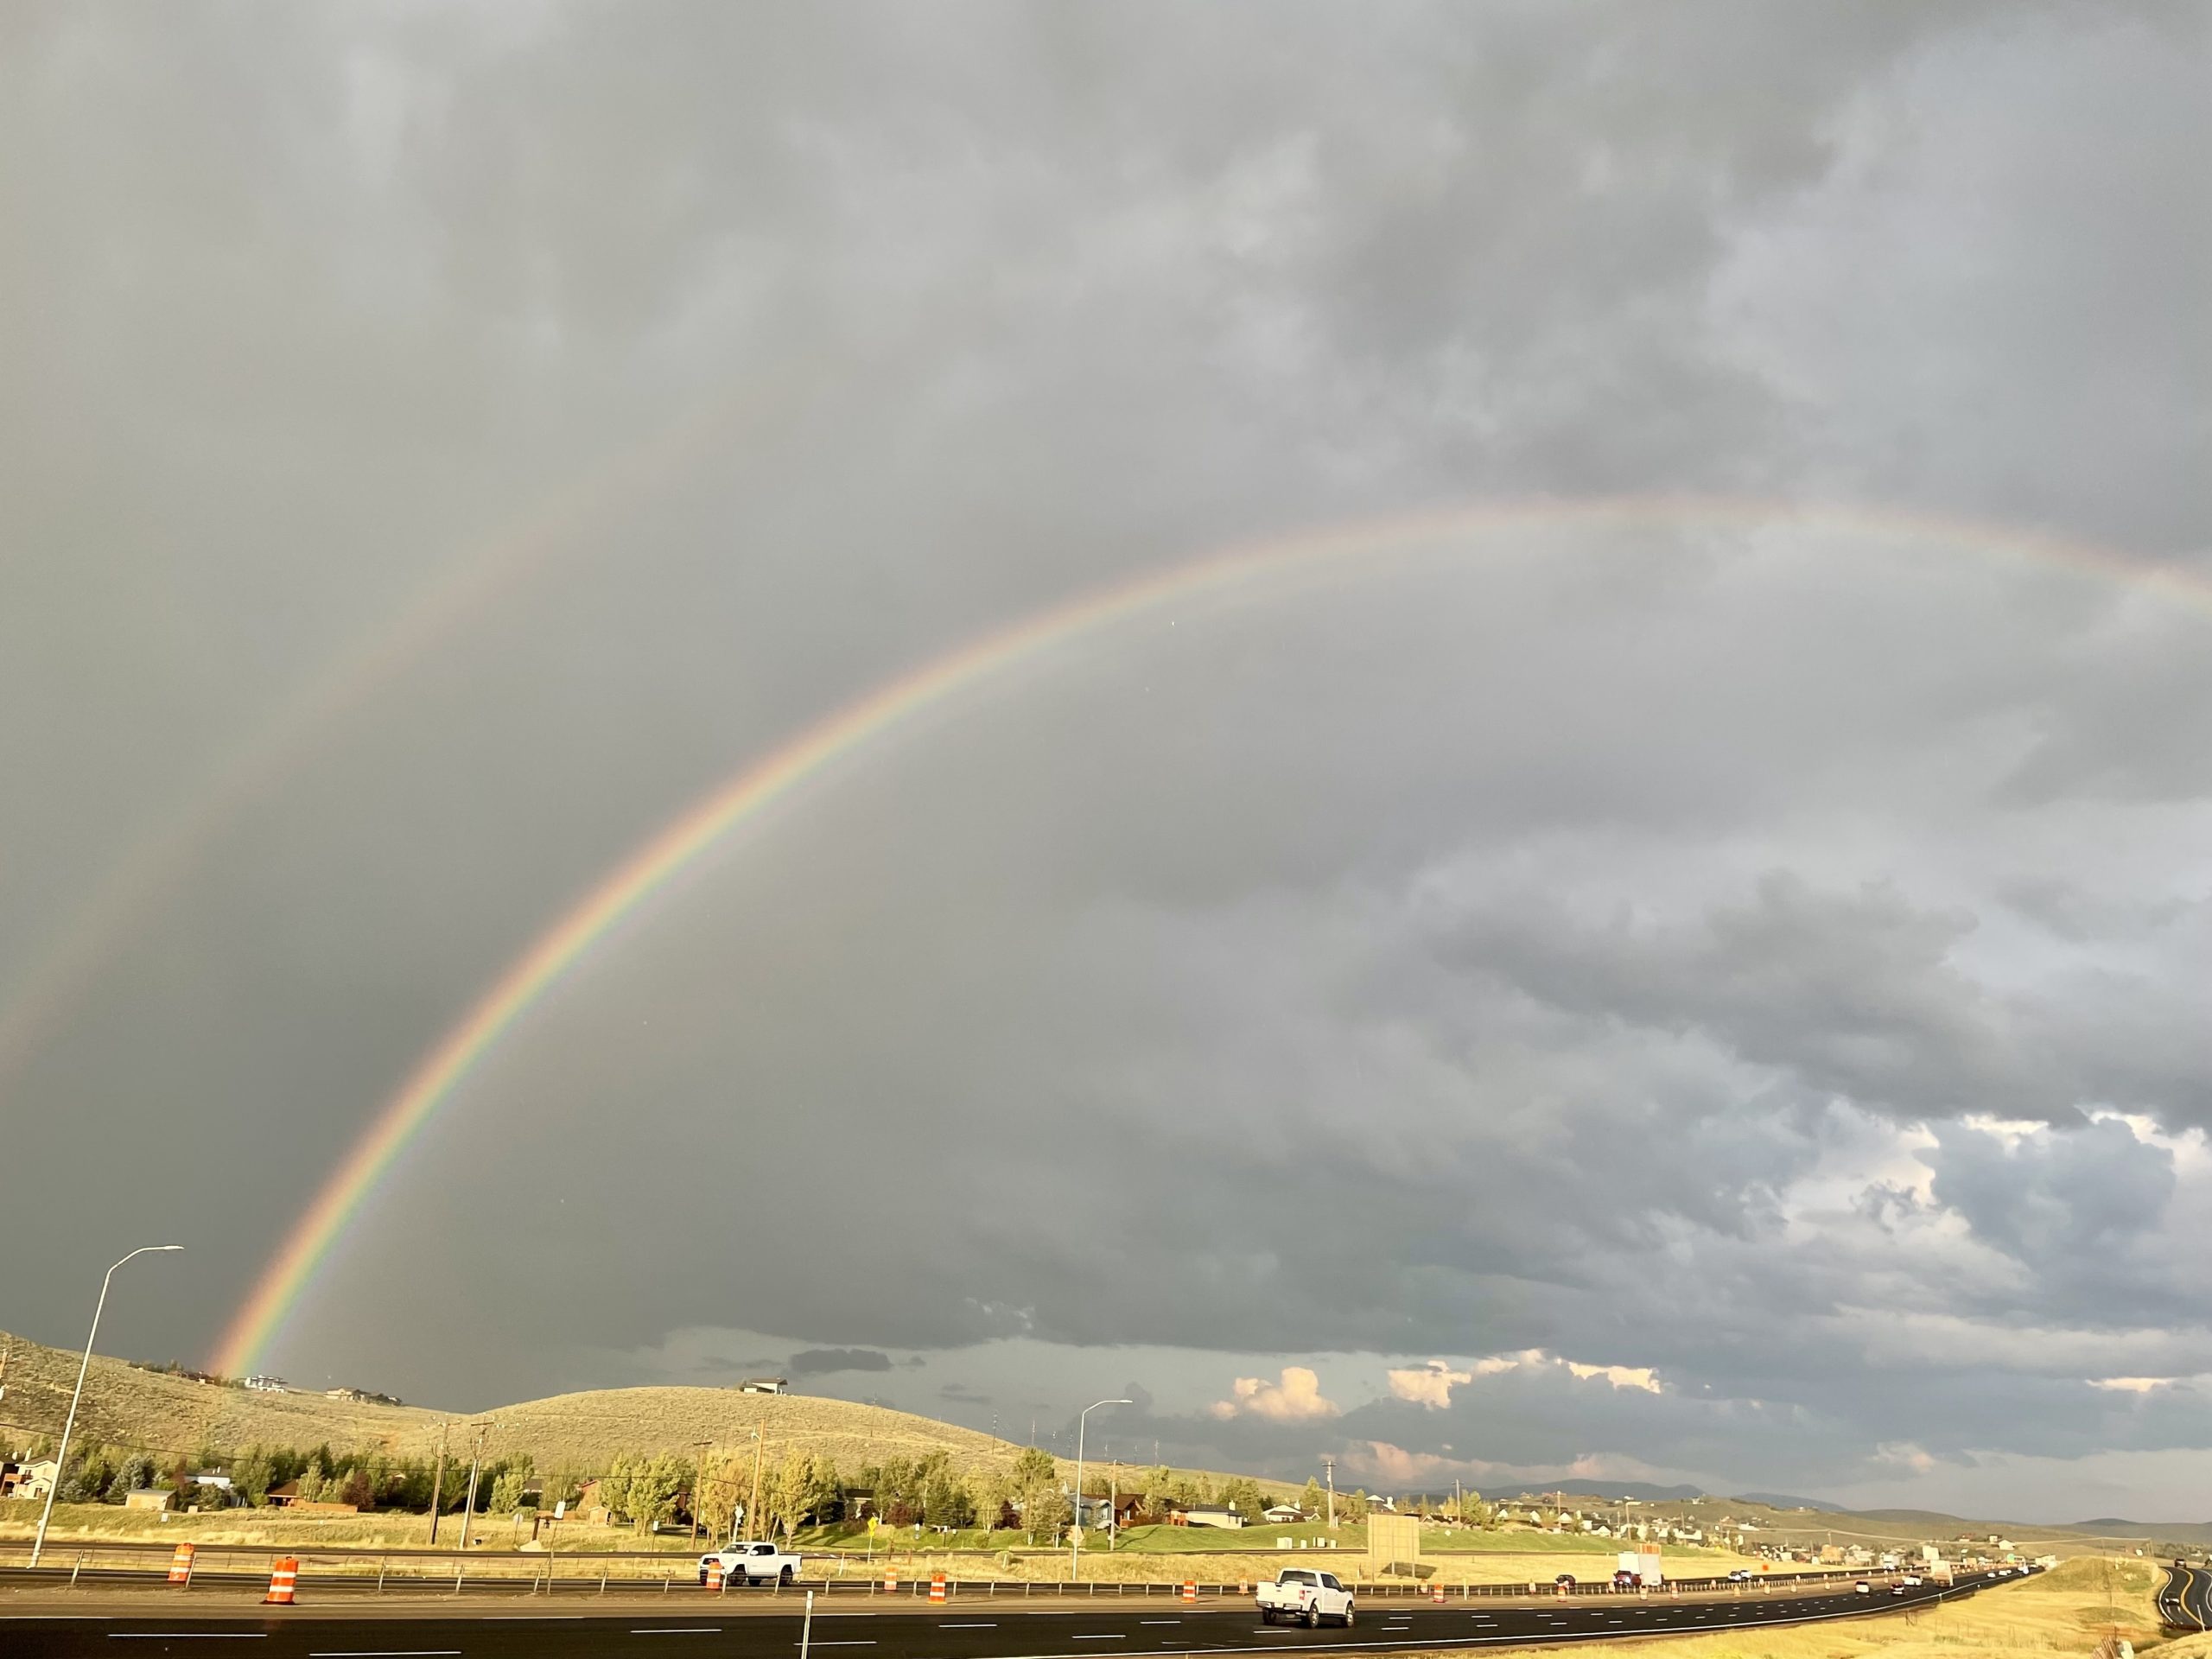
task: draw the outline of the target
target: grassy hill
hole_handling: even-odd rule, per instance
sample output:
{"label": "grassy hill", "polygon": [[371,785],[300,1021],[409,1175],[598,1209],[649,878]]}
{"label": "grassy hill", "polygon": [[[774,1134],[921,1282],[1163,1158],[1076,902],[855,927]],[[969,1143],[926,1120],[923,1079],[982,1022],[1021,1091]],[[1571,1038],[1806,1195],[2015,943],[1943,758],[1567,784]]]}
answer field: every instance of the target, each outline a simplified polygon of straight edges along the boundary
{"label": "grassy hill", "polygon": [[[689,1451],[702,1440],[734,1450],[765,1426],[771,1457],[799,1448],[827,1455],[849,1471],[870,1462],[944,1450],[959,1468],[1009,1465],[1020,1448],[987,1434],[881,1407],[802,1395],[765,1396],[704,1387],[651,1387],[594,1390],[527,1402],[473,1415],[498,1424],[487,1447],[495,1455],[527,1450],[543,1467],[601,1469],[618,1453]],[[256,1443],[300,1447],[327,1443],[335,1451],[377,1449],[402,1457],[434,1454],[441,1425],[463,1418],[420,1407],[364,1404],[311,1394],[263,1394],[202,1383],[95,1355],[79,1414],[79,1439],[168,1455],[195,1455],[204,1448],[227,1455]],[[20,1446],[40,1434],[56,1437],[66,1414],[79,1356],[0,1334],[11,1351],[0,1431]]]}
{"label": "grassy hill", "polygon": [[[309,1394],[253,1394],[138,1369],[123,1361],[96,1354],[91,1363],[78,1422],[83,1439],[168,1454],[194,1455],[205,1446],[227,1452],[253,1443],[309,1446],[327,1442],[334,1448],[410,1452],[427,1436],[434,1443],[441,1414],[417,1408],[359,1404]],[[56,1438],[67,1413],[80,1356],[0,1333],[0,1344],[10,1348],[6,1399],[0,1406],[1,1431],[19,1446],[41,1434]]]}
{"label": "grassy hill", "polygon": [[595,1467],[617,1452],[668,1451],[683,1452],[704,1440],[728,1451],[750,1446],[755,1427],[764,1430],[771,1458],[798,1449],[830,1457],[845,1471],[894,1457],[913,1458],[942,1449],[958,1468],[1011,1465],[1020,1447],[981,1433],[885,1408],[805,1395],[747,1395],[725,1388],[645,1387],[587,1391],[525,1402],[484,1414],[499,1424],[493,1444],[531,1449],[542,1466]]}

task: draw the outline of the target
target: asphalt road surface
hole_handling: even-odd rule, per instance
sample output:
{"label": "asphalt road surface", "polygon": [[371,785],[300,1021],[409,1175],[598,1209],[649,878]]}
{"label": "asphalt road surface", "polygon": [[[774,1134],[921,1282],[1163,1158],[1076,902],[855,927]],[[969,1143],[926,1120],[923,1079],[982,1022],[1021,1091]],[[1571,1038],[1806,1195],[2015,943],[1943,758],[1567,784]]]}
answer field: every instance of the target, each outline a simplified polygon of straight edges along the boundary
{"label": "asphalt road surface", "polygon": [[[1025,1612],[980,1605],[926,1612],[817,1611],[807,1636],[809,1659],[1088,1659],[1102,1654],[1247,1654],[1270,1650],[1461,1649],[1802,1624],[1910,1610],[1973,1592],[1980,1584],[1963,1582],[1952,1591],[1928,1585],[1897,1596],[1828,1591],[1799,1596],[1678,1600],[1603,1597],[1530,1606],[1370,1603],[1352,1629],[1264,1625],[1252,1609]],[[614,1655],[663,1659],[797,1659],[802,1638],[801,1618],[782,1612],[720,1615],[704,1610],[666,1614],[548,1614],[361,1618],[350,1612],[204,1618],[137,1615],[65,1618],[31,1615],[0,1619],[0,1649],[12,1659],[153,1659],[162,1654],[196,1659],[565,1659]]]}
{"label": "asphalt road surface", "polygon": [[2172,1567],[2166,1569],[2166,1582],[2157,1599],[2161,1621],[2170,1627],[2190,1630],[2212,1630],[2212,1570],[2198,1567]]}

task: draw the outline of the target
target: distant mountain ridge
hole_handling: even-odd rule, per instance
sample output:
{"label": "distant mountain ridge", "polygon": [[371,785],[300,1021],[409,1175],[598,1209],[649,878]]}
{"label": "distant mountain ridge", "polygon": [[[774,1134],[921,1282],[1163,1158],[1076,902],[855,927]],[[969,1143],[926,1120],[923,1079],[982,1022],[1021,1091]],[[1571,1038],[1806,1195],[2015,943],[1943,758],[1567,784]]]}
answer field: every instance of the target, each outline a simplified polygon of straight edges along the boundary
{"label": "distant mountain ridge", "polygon": [[1537,1499],[1551,1494],[1605,1498],[1630,1498],[1641,1501],[1694,1501],[1708,1496],[1702,1488],[1693,1484],[1666,1485],[1635,1481],[1600,1482],[1584,1478],[1569,1478],[1541,1484],[1524,1485],[1515,1496],[1519,1498]]}

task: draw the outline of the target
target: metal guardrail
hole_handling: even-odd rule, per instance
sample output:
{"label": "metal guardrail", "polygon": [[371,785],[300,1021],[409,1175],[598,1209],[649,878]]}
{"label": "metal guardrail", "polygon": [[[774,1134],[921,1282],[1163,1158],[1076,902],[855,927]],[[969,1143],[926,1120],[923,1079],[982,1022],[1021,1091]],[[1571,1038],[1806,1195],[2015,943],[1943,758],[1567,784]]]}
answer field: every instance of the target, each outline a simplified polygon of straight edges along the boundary
{"label": "metal guardrail", "polygon": [[[391,1560],[376,1560],[374,1572],[351,1553],[318,1567],[300,1554],[302,1586],[364,1595],[429,1592],[449,1596],[662,1595],[704,1593],[690,1562],[651,1575],[615,1574],[611,1558],[453,1557],[451,1572],[424,1572],[423,1556],[412,1556],[396,1572]],[[1888,1586],[1903,1574],[1766,1573],[1749,1581],[1722,1579],[1681,1580],[1641,1589],[1616,1587],[1608,1579],[1563,1587],[1541,1581],[1445,1584],[1446,1600],[1671,1599],[1684,1594],[1743,1594],[1867,1580]],[[1082,1580],[948,1580],[945,1594],[969,1598],[1182,1600],[1186,1593],[1209,1603],[1248,1597],[1259,1579],[1231,1582]],[[168,1591],[167,1561],[126,1567],[92,1564],[90,1551],[76,1551],[65,1567],[57,1563],[65,1552],[48,1552],[54,1566],[0,1567],[0,1586],[39,1585]],[[901,1578],[888,1590],[881,1576],[850,1576],[731,1587],[720,1593],[767,1599],[810,1591],[823,1598],[897,1597],[928,1600],[931,1578]],[[246,1571],[202,1565],[175,1594],[188,1595],[194,1587],[248,1590],[266,1585],[266,1567]],[[1356,1592],[1363,1601],[1432,1601],[1439,1581],[1426,1582],[1357,1585]],[[235,1545],[224,1550],[272,1560],[276,1552]],[[469,1571],[495,1565],[505,1571]]]}

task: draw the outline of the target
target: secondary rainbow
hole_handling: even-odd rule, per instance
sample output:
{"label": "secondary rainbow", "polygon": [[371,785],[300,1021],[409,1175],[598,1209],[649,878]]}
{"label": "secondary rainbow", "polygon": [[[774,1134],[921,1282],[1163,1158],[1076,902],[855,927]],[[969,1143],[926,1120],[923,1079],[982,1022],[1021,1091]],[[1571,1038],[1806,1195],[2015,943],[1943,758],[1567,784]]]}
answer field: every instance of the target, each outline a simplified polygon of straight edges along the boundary
{"label": "secondary rainbow", "polygon": [[60,1025],[123,950],[143,918],[170,898],[231,822],[314,751],[315,742],[432,648],[490,610],[597,524],[667,488],[712,456],[747,416],[782,407],[793,380],[785,372],[753,380],[690,408],[585,470],[528,516],[467,545],[400,610],[331,663],[296,694],[273,704],[268,717],[181,806],[131,847],[0,1001],[0,1088],[51,1029]]}
{"label": "secondary rainbow", "polygon": [[645,842],[530,946],[414,1070],[315,1196],[225,1332],[213,1363],[218,1372],[237,1376],[259,1368],[268,1348],[357,1211],[403,1152],[506,1032],[619,924],[731,832],[837,761],[958,694],[1073,641],[1177,602],[1192,601],[1259,579],[1367,555],[1402,552],[1440,537],[1573,524],[1796,524],[2013,556],[2157,591],[2212,612],[2212,582],[2105,550],[1998,524],[1921,513],[1845,505],[1785,504],[1739,498],[1665,495],[1579,500],[1535,499],[1433,511],[1231,548],[1081,595],[974,640],[867,693],[760,759]]}

